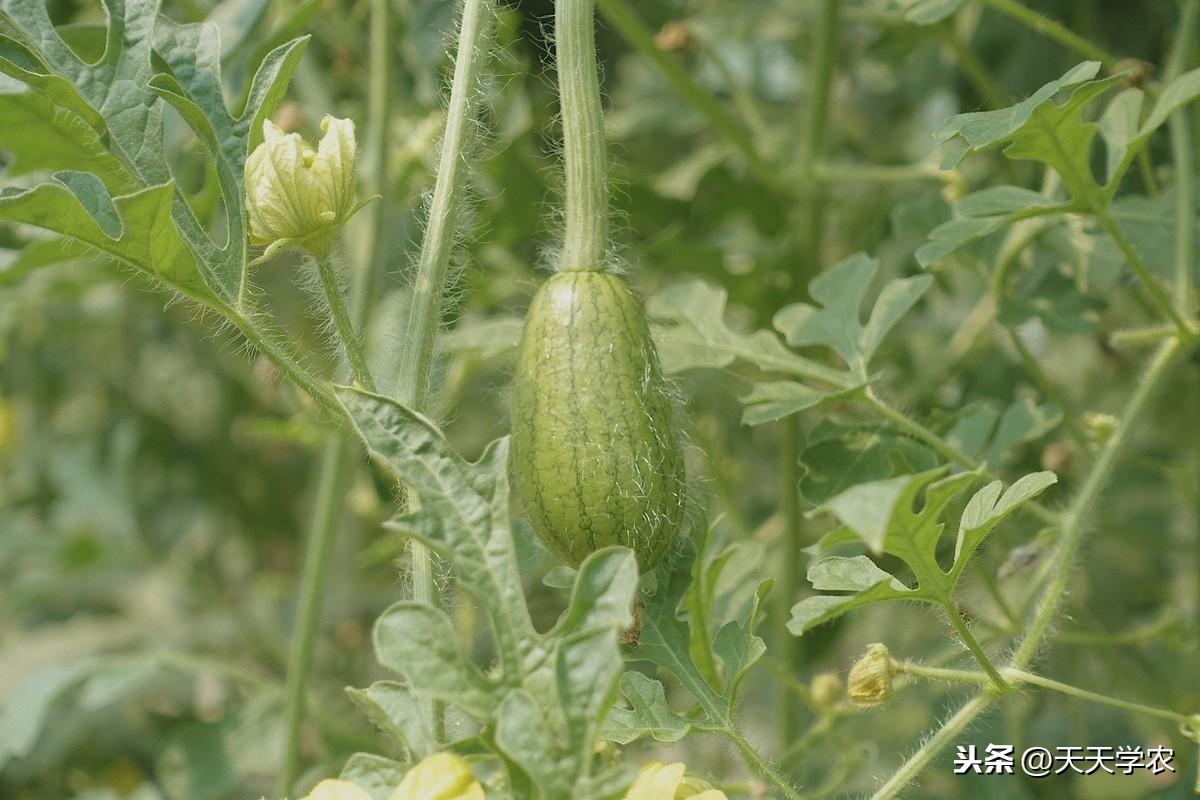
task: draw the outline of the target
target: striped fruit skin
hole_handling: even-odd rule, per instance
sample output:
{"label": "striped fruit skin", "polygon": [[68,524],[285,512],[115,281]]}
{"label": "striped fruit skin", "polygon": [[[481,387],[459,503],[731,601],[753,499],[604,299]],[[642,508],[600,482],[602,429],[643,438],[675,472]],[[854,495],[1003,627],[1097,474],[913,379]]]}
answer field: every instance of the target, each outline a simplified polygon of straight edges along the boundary
{"label": "striped fruit skin", "polygon": [[568,271],[555,274],[537,292],[529,309],[520,346],[514,387],[510,469],[515,489],[537,534],[550,550],[573,567],[599,548],[618,544],[632,548],[643,571],[650,569],[665,556],[683,521],[686,492],[685,466],[671,400],[642,309],[621,278],[605,272]]}

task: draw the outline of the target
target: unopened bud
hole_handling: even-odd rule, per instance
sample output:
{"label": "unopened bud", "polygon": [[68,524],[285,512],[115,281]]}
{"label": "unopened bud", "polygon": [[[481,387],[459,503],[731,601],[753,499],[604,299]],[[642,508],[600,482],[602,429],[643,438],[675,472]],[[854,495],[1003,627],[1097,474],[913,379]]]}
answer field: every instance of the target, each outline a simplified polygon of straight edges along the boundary
{"label": "unopened bud", "polygon": [[842,679],[836,673],[830,672],[817,674],[812,680],[810,686],[810,694],[814,705],[818,708],[828,708],[833,706],[841,700],[845,689]]}
{"label": "unopened bud", "polygon": [[850,671],[847,689],[847,696],[851,703],[860,707],[870,707],[887,702],[892,696],[896,665],[887,647],[879,642],[868,645],[867,653],[856,662]]}
{"label": "unopened bud", "polygon": [[354,212],[356,139],[352,120],[325,116],[321,123],[323,135],[315,150],[297,133],[286,133],[268,119],[263,126],[264,141],[248,156],[245,172],[250,239],[253,245],[269,246],[284,242],[297,245],[317,255],[327,255],[336,231]]}
{"label": "unopened bud", "polygon": [[678,21],[669,21],[661,28],[655,36],[655,43],[659,49],[666,51],[681,51],[689,47],[692,41],[692,35],[686,24]]}
{"label": "unopened bud", "polygon": [[1114,432],[1119,422],[1117,418],[1110,414],[1095,412],[1087,412],[1082,415],[1082,421],[1085,432],[1090,442],[1098,447],[1103,446]]}

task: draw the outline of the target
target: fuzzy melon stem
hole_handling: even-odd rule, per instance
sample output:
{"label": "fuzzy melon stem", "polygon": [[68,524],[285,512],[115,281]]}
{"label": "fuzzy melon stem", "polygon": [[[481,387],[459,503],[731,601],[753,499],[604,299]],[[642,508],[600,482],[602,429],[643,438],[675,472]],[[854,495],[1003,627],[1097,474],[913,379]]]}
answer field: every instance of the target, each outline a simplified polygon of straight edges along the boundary
{"label": "fuzzy melon stem", "polygon": [[563,244],[558,267],[559,271],[600,270],[604,267],[608,233],[607,159],[594,36],[594,0],[558,0],[555,4],[555,42],[563,134],[566,190],[564,200],[565,227]]}
{"label": "fuzzy melon stem", "polygon": [[544,284],[531,302],[519,351],[514,387],[510,466],[515,489],[536,533],[553,553],[574,567],[599,548],[615,545],[632,547],[644,572],[666,555],[683,522],[686,492],[684,460],[671,399],[641,307],[619,276],[603,272],[574,271],[557,273]]}

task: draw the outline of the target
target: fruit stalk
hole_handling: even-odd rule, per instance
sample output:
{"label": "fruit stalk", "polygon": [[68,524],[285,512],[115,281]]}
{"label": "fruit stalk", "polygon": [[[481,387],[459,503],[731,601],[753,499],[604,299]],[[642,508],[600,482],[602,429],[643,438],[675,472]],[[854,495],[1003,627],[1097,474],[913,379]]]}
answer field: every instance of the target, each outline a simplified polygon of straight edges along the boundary
{"label": "fruit stalk", "polygon": [[564,239],[558,269],[566,271],[599,269],[604,262],[608,235],[608,213],[607,161],[594,37],[594,0],[557,0],[555,11],[555,41],[562,121],[566,186]]}

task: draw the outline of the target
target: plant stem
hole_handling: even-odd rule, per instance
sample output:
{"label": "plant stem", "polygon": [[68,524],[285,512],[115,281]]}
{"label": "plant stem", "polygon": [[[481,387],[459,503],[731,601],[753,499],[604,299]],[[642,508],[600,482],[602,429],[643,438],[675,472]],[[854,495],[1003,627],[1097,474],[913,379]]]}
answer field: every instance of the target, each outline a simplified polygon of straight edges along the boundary
{"label": "plant stem", "polygon": [[[990,480],[999,480],[994,473],[947,442],[935,432],[908,417],[882,400],[868,386],[863,395],[869,405],[878,413],[908,435],[928,445],[943,458],[971,470],[980,470],[982,476]],[[1033,501],[1029,501],[1024,506],[1029,512],[1047,524],[1057,524],[1060,515]]]}
{"label": "plant stem", "polygon": [[745,161],[749,172],[758,180],[769,186],[781,188],[777,170],[760,154],[753,140],[739,120],[696,82],[692,76],[676,58],[656,45],[653,34],[641,21],[626,0],[596,0],[596,5],[603,16],[634,50],[656,67],[673,90],[688,104],[707,119],[714,130],[736,149]]}
{"label": "plant stem", "polygon": [[333,323],[354,379],[361,387],[370,391],[375,391],[375,385],[370,373],[363,350],[362,342],[351,319],[343,298],[343,294],[333,267],[331,257],[327,255],[313,256]]}
{"label": "plant stem", "polygon": [[1192,291],[1193,287],[1192,272],[1194,268],[1194,242],[1193,235],[1195,215],[1194,168],[1190,127],[1186,109],[1174,113],[1169,122],[1175,164],[1176,218],[1177,229],[1175,255],[1175,300],[1179,313],[1189,319],[1192,315]]}
{"label": "plant stem", "polygon": [[732,743],[742,756],[745,762],[749,766],[761,777],[776,788],[788,800],[802,800],[802,797],[774,767],[760,756],[755,748],[735,728],[723,728],[720,733]]}
{"label": "plant stem", "polygon": [[[1175,299],[1179,312],[1186,318],[1191,318],[1192,272],[1194,265],[1194,242],[1193,235],[1195,215],[1194,174],[1193,142],[1189,123],[1189,107],[1185,105],[1170,116],[1169,127],[1174,165],[1176,198]],[[1187,66],[1200,14],[1200,0],[1182,0],[1182,16],[1164,75],[1164,82],[1169,83],[1181,74]]]}
{"label": "plant stem", "polygon": [[1137,275],[1161,313],[1172,321],[1179,333],[1187,342],[1195,339],[1196,335],[1167,295],[1142,258],[1134,249],[1122,230],[1106,209],[1100,209],[1095,212],[1096,219],[1109,234]]}
{"label": "plant stem", "polygon": [[[792,415],[781,422],[779,477],[780,509],[783,520],[783,554],[778,573],[779,579],[776,613],[776,640],[780,649],[780,660],[788,675],[798,675],[803,665],[803,640],[786,629],[792,604],[796,602],[799,589],[800,566],[803,562],[802,556],[803,518],[801,512],[798,483],[800,479],[799,446],[803,433],[799,415]],[[781,683],[777,700],[779,716],[777,736],[783,748],[794,742],[799,726],[796,703],[787,686]]]}
{"label": "plant stem", "polygon": [[965,645],[985,671],[997,690],[1004,691],[1008,689],[1008,685],[972,633],[959,612],[950,602],[945,602],[944,608],[952,624]]}
{"label": "plant stem", "polygon": [[888,800],[911,788],[911,784],[917,777],[942,750],[956,742],[962,732],[981,714],[991,705],[995,696],[990,687],[969,700],[918,748],[909,758],[872,796],[871,800]]}
{"label": "plant stem", "polygon": [[388,178],[389,154],[391,150],[391,99],[390,82],[392,42],[389,0],[370,0],[369,81],[367,89],[368,116],[366,136],[369,159],[369,192],[379,197],[372,207],[369,224],[362,234],[363,244],[361,257],[366,259],[367,266],[350,287],[350,313],[357,329],[365,330],[378,279],[385,272],[388,241],[387,219],[390,208],[391,186]]}
{"label": "plant stem", "polygon": [[[1104,695],[1018,669],[1008,668],[1002,670],[1005,678],[1014,683],[1037,686],[1091,702],[1155,717],[1186,725],[1192,719],[1189,715]],[[917,677],[954,682],[964,682],[987,685],[992,679],[982,672],[932,667],[902,662],[898,666],[899,672]]]}
{"label": "plant stem", "polygon": [[196,298],[198,303],[213,310],[230,321],[254,348],[268,358],[281,372],[314,400],[323,409],[340,414],[340,408],[327,382],[315,375],[289,351],[284,336],[271,325],[266,318],[247,314],[217,301]]}
{"label": "plant stem", "polygon": [[[811,57],[804,139],[800,159],[800,185],[805,188],[803,196],[801,241],[808,258],[800,267],[800,284],[821,272],[824,203],[820,202],[821,186],[816,178],[818,161],[821,157],[838,34],[838,0],[822,0],[814,41],[816,45]],[[793,415],[783,422],[780,452],[780,507],[784,522],[783,538],[784,552],[777,608],[777,639],[782,650],[782,661],[789,671],[797,675],[803,667],[803,643],[788,630],[786,624],[798,592],[804,525],[799,502],[799,445],[804,433],[799,415]],[[780,684],[777,700],[779,710],[778,733],[781,753],[794,739],[798,729],[797,708],[786,687]]]}
{"label": "plant stem", "polygon": [[[1179,313],[1189,321],[1193,319],[1193,270],[1195,265],[1194,236],[1196,211],[1195,202],[1195,170],[1194,151],[1197,145],[1192,135],[1189,107],[1185,105],[1172,114],[1168,122],[1173,156],[1176,198],[1175,209],[1176,236],[1175,245],[1175,302]],[[1164,74],[1164,83],[1170,83],[1187,68],[1200,14],[1200,0],[1182,0],[1181,19]],[[1195,548],[1197,572],[1196,579],[1200,582],[1200,537],[1197,536]],[[1200,613],[1196,623],[1200,626]]]}
{"label": "plant stem", "polygon": [[555,44],[561,111],[566,185],[564,203],[565,230],[558,270],[596,270],[603,267],[607,251],[609,218],[606,143],[602,117],[598,71],[594,38],[594,0],[558,0],[555,4]]}
{"label": "plant stem", "polygon": [[828,127],[829,104],[839,37],[839,0],[821,0],[809,66],[810,81],[808,86],[798,180],[805,190],[799,238],[807,255],[806,262],[801,265],[800,283],[805,284],[819,273],[822,267],[822,250],[825,204],[822,200],[823,188],[817,177],[818,167],[824,148],[826,131]]}
{"label": "plant stem", "polygon": [[1014,668],[1004,670],[1004,675],[1014,681],[1037,686],[1059,692],[1070,696],[1120,709],[1148,715],[1186,725],[1191,718],[1187,715],[1143,704],[1112,697],[1087,690]]}
{"label": "plant stem", "polygon": [[[452,85],[437,174],[412,291],[412,298],[403,332],[396,387],[397,399],[414,410],[423,411],[427,401],[436,337],[440,322],[451,254],[465,200],[467,177],[464,171],[470,144],[481,67],[486,56],[492,10],[488,0],[464,0]],[[422,543],[409,539],[409,557],[413,599],[436,606],[440,605],[434,574],[432,554]],[[418,703],[431,731],[440,739],[443,724],[440,706],[423,697]],[[414,506],[420,500],[412,495],[407,501]]]}
{"label": "plant stem", "polygon": [[1166,324],[1115,331],[1107,335],[1107,342],[1114,347],[1132,347],[1156,344],[1174,336],[1176,332],[1175,326]]}
{"label": "plant stem", "polygon": [[[313,640],[322,605],[324,579],[329,552],[344,505],[344,487],[355,465],[354,452],[344,433],[331,431],[324,441],[312,527],[308,536],[300,587],[296,623],[288,659],[283,763],[277,794],[287,797],[298,774],[301,729],[307,710],[308,680],[313,652]],[[350,289],[350,308],[347,316],[336,281],[330,281],[328,259],[318,259],[318,268],[322,270],[322,281],[332,307],[335,299],[344,318],[340,332],[357,381],[370,391],[374,386],[361,345],[354,332],[366,329],[377,277],[383,272],[385,247],[384,224],[388,206],[387,158],[390,121],[390,61],[391,49],[389,0],[371,0],[369,112],[367,141],[371,157],[370,190],[378,195],[363,250],[357,261],[359,268]]]}
{"label": "plant stem", "polygon": [[992,685],[992,680],[987,674],[977,671],[929,666],[911,662],[896,662],[897,673],[920,678],[950,682],[959,682],[972,683],[987,686]]}
{"label": "plant stem", "polygon": [[1023,668],[1032,660],[1065,595],[1084,533],[1088,512],[1094,507],[1116,464],[1117,460],[1133,429],[1154,394],[1169,373],[1169,368],[1183,348],[1178,338],[1166,341],[1153,358],[1119,422],[1100,453],[1085,482],[1064,515],[1054,573],[1031,623],[1010,664],[1014,668]]}
{"label": "plant stem", "polygon": [[447,273],[463,206],[468,178],[464,171],[474,119],[478,80],[487,49],[491,11],[487,0],[464,0],[453,79],[437,173],[412,291],[412,301],[403,331],[397,383],[398,400],[420,411],[427,397],[436,336],[442,312]]}
{"label": "plant stem", "polygon": [[284,757],[277,792],[281,797],[289,794],[299,771],[300,730],[304,720],[308,681],[311,666],[314,634],[317,626],[330,550],[339,523],[345,471],[344,459],[349,446],[342,432],[327,433],[320,465],[316,497],[312,514],[313,523],[306,543],[296,616],[287,665],[287,676]]}
{"label": "plant stem", "polygon": [[1084,58],[1101,62],[1105,69],[1111,71],[1120,59],[1087,39],[1076,34],[1060,23],[1045,16],[1013,0],[983,0],[986,4],[995,10],[1012,18],[1040,34],[1061,44]]}

